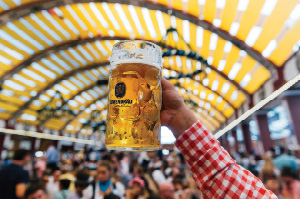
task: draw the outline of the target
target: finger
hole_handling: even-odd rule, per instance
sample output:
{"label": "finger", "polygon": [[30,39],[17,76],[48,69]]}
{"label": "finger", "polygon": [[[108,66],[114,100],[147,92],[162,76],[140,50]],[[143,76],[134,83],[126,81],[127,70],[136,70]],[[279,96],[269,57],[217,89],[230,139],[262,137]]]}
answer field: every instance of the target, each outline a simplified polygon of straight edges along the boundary
{"label": "finger", "polygon": [[175,90],[174,86],[171,82],[167,80],[163,77],[162,76],[161,81],[162,91],[169,90]]}

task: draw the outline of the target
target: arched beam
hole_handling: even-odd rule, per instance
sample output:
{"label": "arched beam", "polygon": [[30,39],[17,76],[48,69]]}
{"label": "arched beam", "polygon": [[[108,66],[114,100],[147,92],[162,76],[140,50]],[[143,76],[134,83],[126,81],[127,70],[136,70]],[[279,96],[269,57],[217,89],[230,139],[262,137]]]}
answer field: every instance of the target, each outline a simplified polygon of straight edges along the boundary
{"label": "arched beam", "polygon": [[[69,101],[74,99],[75,97],[80,95],[84,92],[90,90],[92,90],[94,87],[99,86],[97,82],[93,83],[90,85],[80,90],[74,94],[68,99],[65,99]],[[43,122],[39,125],[43,127],[47,122],[47,121],[51,118],[47,119],[43,121],[41,121]]]}
{"label": "arched beam", "polygon": [[[66,124],[61,128],[60,132],[64,131],[67,126],[68,125],[73,121],[79,116],[80,116],[83,111],[87,108],[91,106],[91,105],[95,103],[99,100],[103,99],[103,98],[107,97],[107,94],[106,94],[104,95],[103,95],[95,99],[91,102],[86,105],[84,109],[80,110],[75,116],[74,118],[66,122]],[[106,105],[102,110],[104,110],[108,107]]]}
{"label": "arched beam", "polygon": [[[190,79],[192,80],[199,83],[200,84],[204,87],[209,90],[213,93],[218,96],[222,96],[219,92],[215,91],[208,87],[204,85],[203,84],[202,82],[194,79]],[[236,110],[235,106],[230,102],[226,99],[224,97],[223,99],[224,101],[235,110]]]}
{"label": "arched beam", "polygon": [[[38,54],[34,55],[31,59],[27,60],[18,66],[13,69],[9,71],[1,78],[0,77],[0,82],[10,78],[12,75],[17,73],[29,65],[33,62],[40,60],[41,58],[49,56],[51,54],[60,50],[66,49],[69,47],[77,46],[77,45],[95,41],[100,39],[103,40],[112,40],[110,39],[117,40],[115,39],[119,40],[128,39],[126,38],[111,38],[99,37],[95,37],[95,38],[80,40],[76,40],[65,43],[63,43],[60,45],[44,51]],[[65,76],[66,74],[65,75],[61,77],[62,78],[56,80],[54,84],[53,83],[49,85],[44,89],[40,91],[39,92],[36,96],[27,101],[25,105],[22,107],[14,114],[13,115],[11,119],[15,119],[20,115],[22,111],[29,107],[30,104],[36,99],[46,90],[47,90],[56,84],[60,82],[66,78]],[[93,68],[87,67],[83,67],[85,68],[79,68],[78,70],[74,70],[67,74],[71,75],[66,77],[69,77],[75,74],[80,71],[92,69]],[[202,85],[216,94],[216,95],[221,96],[221,95],[214,91],[212,91],[209,87],[205,86],[202,83]],[[234,108],[234,107],[229,101],[225,101],[231,106]],[[104,64],[109,65],[109,61]],[[230,80],[231,84],[235,81]],[[94,65],[95,68],[98,65]],[[222,98],[225,100],[227,99]]]}
{"label": "arched beam", "polygon": [[39,91],[36,96],[33,97],[28,101],[17,111],[12,115],[11,120],[14,120],[18,118],[24,110],[28,108],[32,102],[40,97],[45,91],[50,89],[58,82],[60,82],[64,80],[69,78],[69,77],[73,76],[79,72],[96,68],[102,66],[110,65],[109,64],[109,62],[102,62],[104,63],[95,64],[80,68],[76,70],[71,71],[65,74],[59,78],[54,81],[50,83],[44,88]]}
{"label": "arched beam", "polygon": [[[250,56],[268,69],[272,72],[276,69],[276,65],[274,63],[262,56],[262,54],[256,50],[246,44],[245,41],[239,39],[231,35],[226,31],[216,27],[208,21],[201,20],[197,17],[185,12],[181,10],[176,10],[161,4],[156,3],[148,1],[134,0],[122,0],[120,3],[120,0],[112,0],[106,1],[102,0],[98,0],[98,2],[119,3],[141,7],[145,7],[149,9],[155,10],[159,10],[165,13],[169,14],[170,10],[174,16],[179,18],[183,20],[187,20],[196,25],[200,26],[205,29],[216,34],[223,39],[231,42],[237,47],[247,52],[249,56]],[[46,2],[36,4],[36,3],[25,5],[23,7],[24,9],[13,10],[2,15],[1,17],[0,26],[3,25],[9,21],[18,19],[19,18],[28,15],[33,12],[41,10],[47,10],[52,8],[61,6],[69,4],[84,3],[88,3],[92,0],[53,0],[51,1],[44,1]]]}
{"label": "arched beam", "polygon": [[[66,123],[61,129],[61,130],[58,131],[63,132],[70,123],[73,123],[71,122],[78,118],[78,116],[80,116],[83,111],[88,107],[89,107],[93,104],[97,102],[97,101],[102,99],[107,96],[103,96],[103,97],[98,98],[94,100],[90,103],[85,106],[86,108],[79,111],[75,116],[75,117],[67,122]],[[215,125],[213,124],[208,120],[205,121],[208,122],[211,126],[215,127]],[[214,118],[209,115],[206,116],[210,117],[212,117],[210,118],[217,120]],[[102,109],[103,110],[107,108],[107,107],[107,106]],[[205,115],[207,114],[203,113],[201,113]],[[221,123],[220,124],[221,126]]]}
{"label": "arched beam", "polygon": [[20,64],[16,66],[12,69],[6,72],[0,79],[0,84],[5,80],[9,79],[15,74],[19,72],[24,68],[28,67],[32,62],[36,62],[42,59],[43,58],[47,57],[52,54],[59,51],[60,50],[65,50],[69,48],[70,47],[72,47],[90,42],[93,42],[99,40],[122,40],[127,39],[129,38],[109,37],[95,37],[93,38],[83,39],[73,40],[66,42],[60,43],[60,44],[44,50],[39,52],[39,53],[34,54],[30,59],[25,60]]}
{"label": "arched beam", "polygon": [[[184,89],[185,91],[188,95],[192,95],[196,97],[198,99],[200,100],[198,101],[203,101],[203,102],[211,104],[211,106],[214,110],[225,118],[225,120],[228,119],[224,114],[225,113],[223,113],[218,109],[217,108],[217,107],[207,100],[206,99],[202,99],[198,96],[189,91],[183,87],[179,86],[181,87],[177,87],[180,89]],[[204,106],[204,108],[199,106],[199,108],[207,110]]]}
{"label": "arched beam", "polygon": [[[201,81],[193,79],[190,79],[197,82],[207,89],[214,93],[215,95],[220,96],[222,97],[224,101],[230,105],[233,109],[237,109],[233,106],[233,104],[223,97],[222,96],[219,92],[213,90],[209,87],[204,85],[203,84]],[[177,70],[175,70],[170,68],[166,68],[164,69],[171,70],[172,70],[178,73],[180,72]],[[172,80],[179,81],[175,79],[174,79]]]}
{"label": "arched beam", "polygon": [[[11,70],[7,71],[0,79],[0,85],[4,81],[11,78],[13,75],[19,72],[24,68],[28,67],[32,62],[36,62],[45,57],[49,56],[49,55],[59,51],[60,50],[64,50],[70,47],[74,47],[75,46],[80,45],[91,42],[94,42],[98,40],[126,40],[130,38],[124,37],[93,37],[95,38],[82,39],[74,40],[63,43],[61,43],[46,50],[44,50],[32,56],[30,59],[26,60]],[[234,80],[229,79],[223,72],[222,72],[213,67],[209,67],[213,70],[218,74],[224,78],[235,86],[240,90],[248,97],[250,95]],[[151,41],[154,42],[156,41]]]}
{"label": "arched beam", "polygon": [[[216,68],[219,68],[212,65],[208,65],[205,67],[208,67],[219,75],[227,81],[231,82],[237,89],[244,93],[247,98],[249,98],[249,94],[250,95],[245,89],[240,86],[240,84],[238,84],[235,80],[229,79],[229,77],[221,71],[220,71]],[[171,57],[169,58],[175,57],[178,55],[173,55],[171,56],[165,56],[167,57]],[[189,58],[186,58],[194,61],[198,61],[197,60]]]}

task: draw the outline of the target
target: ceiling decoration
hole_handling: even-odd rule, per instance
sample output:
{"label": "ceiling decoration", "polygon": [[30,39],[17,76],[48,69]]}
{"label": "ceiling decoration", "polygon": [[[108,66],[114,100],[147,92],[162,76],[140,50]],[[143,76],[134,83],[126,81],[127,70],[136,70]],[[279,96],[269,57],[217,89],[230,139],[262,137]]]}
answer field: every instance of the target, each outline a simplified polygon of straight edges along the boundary
{"label": "ceiling decoration", "polygon": [[[272,75],[277,67],[281,67],[294,51],[298,50],[300,26],[299,18],[300,8],[299,0],[286,1],[282,0],[208,0],[154,0],[144,1],[132,0],[91,2],[87,0],[58,0],[48,1],[38,0],[34,1],[24,0],[0,0],[0,82],[2,90],[0,92],[0,119],[17,121],[35,125],[43,124],[44,128],[86,135],[88,131],[81,130],[93,110],[103,110],[100,115],[104,122],[106,105],[107,87],[104,82],[108,80],[109,72],[109,59],[112,47],[120,39],[143,39],[166,45],[169,50],[165,50],[163,75],[171,80],[179,92],[196,114],[210,130],[215,131],[245,103],[251,94],[258,90]],[[36,112],[46,105],[56,91],[59,91],[71,110],[75,111],[74,118],[66,121],[50,118],[41,123]]]}

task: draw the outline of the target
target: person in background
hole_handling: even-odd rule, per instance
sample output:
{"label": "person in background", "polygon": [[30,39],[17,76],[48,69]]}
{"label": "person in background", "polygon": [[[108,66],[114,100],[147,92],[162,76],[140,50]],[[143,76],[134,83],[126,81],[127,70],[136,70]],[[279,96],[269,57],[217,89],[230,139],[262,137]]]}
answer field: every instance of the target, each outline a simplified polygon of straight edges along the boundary
{"label": "person in background", "polygon": [[51,145],[52,146],[49,146],[46,152],[47,162],[47,167],[52,169],[56,167],[57,167],[57,165],[59,158],[59,153],[57,149],[56,150],[55,146]]}
{"label": "person in background", "polygon": [[266,180],[265,184],[266,188],[272,191],[278,198],[278,199],[282,199],[280,187],[280,183],[277,177],[275,176],[271,177],[270,177]]}
{"label": "person in background", "polygon": [[40,158],[39,158],[34,165],[34,169],[36,170],[35,174],[36,172],[36,177],[38,178],[42,178],[43,174],[46,169],[46,164],[47,166],[46,161],[48,159],[44,156]]}
{"label": "person in background", "polygon": [[29,181],[29,173],[23,169],[23,167],[26,163],[30,161],[30,156],[28,151],[24,150],[16,150],[14,155],[12,164],[0,170],[0,198],[10,199],[23,198],[24,198],[26,187]]}
{"label": "person in background", "polygon": [[132,189],[127,190],[126,193],[126,199],[159,199],[159,197],[151,194],[152,193],[149,193],[145,187],[145,181],[140,178],[133,178],[129,183],[129,187]]}
{"label": "person in background", "polygon": [[59,168],[58,167],[56,168],[52,171],[52,175],[50,177],[49,175],[49,180],[47,186],[46,185],[46,190],[50,197],[52,197],[59,192],[59,183],[61,172]]}
{"label": "person in background", "polygon": [[41,180],[43,181],[43,185],[46,190],[47,185],[49,181],[49,177],[51,176],[51,172],[48,170],[47,170],[44,172],[43,173]]}
{"label": "person in background", "polygon": [[124,199],[125,193],[125,187],[122,183],[118,182],[115,183],[112,181],[113,169],[110,162],[106,161],[102,161],[98,167],[98,171],[97,178],[94,184],[93,192],[95,197],[93,198],[96,199],[104,199],[106,195],[109,198],[108,196],[112,197],[117,196],[122,199]]}
{"label": "person in background", "polygon": [[175,189],[174,185],[170,182],[163,182],[165,183],[161,183],[159,187],[160,189],[160,193],[161,199],[178,199],[180,198],[176,197],[175,193]]}
{"label": "person in background", "polygon": [[300,199],[300,181],[295,179],[297,178],[295,176],[296,174],[294,170],[293,170],[289,167],[283,167],[281,171],[281,177],[283,182],[283,186],[282,193],[283,198],[298,199]]}
{"label": "person in background", "polygon": [[46,193],[45,188],[44,190],[43,186],[37,185],[30,185],[32,186],[28,187],[25,193],[25,199],[49,199],[49,198]]}
{"label": "person in background", "polygon": [[69,188],[70,186],[71,181],[67,179],[62,179],[59,181],[59,185],[60,191],[56,194],[54,195],[52,199],[66,199],[70,194]]}
{"label": "person in background", "polygon": [[79,170],[76,175],[75,188],[75,193],[71,193],[67,198],[68,199],[90,199],[95,198],[91,195],[93,194],[93,189],[91,185],[90,184],[89,179],[90,177],[88,173],[84,170]]}
{"label": "person in background", "polygon": [[259,174],[259,176],[263,183],[265,183],[270,177],[272,180],[274,175],[278,177],[280,176],[280,171],[277,169],[272,160],[272,157],[270,153],[267,153],[264,157],[264,165]]}
{"label": "person in background", "polygon": [[280,170],[282,170],[283,167],[288,167],[295,171],[297,171],[299,168],[297,161],[297,158],[291,155],[288,155],[286,148],[282,147],[280,149],[281,155],[280,155],[276,158],[273,161],[275,166]]}

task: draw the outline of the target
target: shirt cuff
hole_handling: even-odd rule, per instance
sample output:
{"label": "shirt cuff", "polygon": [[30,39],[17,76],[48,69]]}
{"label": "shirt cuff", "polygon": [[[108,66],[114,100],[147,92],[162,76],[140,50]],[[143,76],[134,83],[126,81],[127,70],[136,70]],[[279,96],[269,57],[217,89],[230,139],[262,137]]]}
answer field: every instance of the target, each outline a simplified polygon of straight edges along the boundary
{"label": "shirt cuff", "polygon": [[198,160],[200,156],[204,155],[217,141],[214,137],[204,126],[200,121],[195,122],[190,128],[183,132],[179,137],[175,143],[175,145],[181,152],[190,165],[192,165]]}

